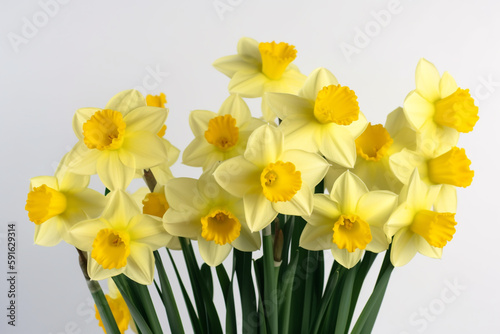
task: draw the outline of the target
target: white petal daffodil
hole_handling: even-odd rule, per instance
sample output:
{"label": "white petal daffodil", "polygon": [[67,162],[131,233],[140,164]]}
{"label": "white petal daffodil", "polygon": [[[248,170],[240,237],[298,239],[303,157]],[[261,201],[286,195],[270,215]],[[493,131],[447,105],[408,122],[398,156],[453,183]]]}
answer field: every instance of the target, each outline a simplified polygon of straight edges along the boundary
{"label": "white petal daffodil", "polygon": [[259,249],[261,244],[259,233],[251,232],[246,222],[242,200],[228,193],[219,186],[213,176],[213,167],[202,174],[198,180],[189,178],[176,178],[169,181],[166,187],[166,197],[170,206],[163,218],[164,226],[167,231],[173,235],[197,240],[201,257],[209,266],[216,266],[223,262],[229,254],[233,247],[242,251],[251,252]]}
{"label": "white petal daffodil", "polygon": [[116,190],[107,195],[109,199],[100,217],[78,223],[70,230],[72,244],[80,250],[88,252],[88,274],[92,280],[100,280],[123,274],[140,284],[148,285],[152,283],[154,272],[154,260],[153,251],[165,246],[171,236],[166,232],[161,219],[152,215],[142,214],[140,208],[131,196],[122,190]]}
{"label": "white petal daffodil", "polygon": [[264,125],[253,132],[248,141],[247,147],[243,155],[225,161],[216,169],[214,174],[217,181],[224,189],[235,196],[243,198],[246,220],[252,231],[258,231],[268,226],[279,213],[290,215],[310,215],[312,211],[313,197],[313,189],[324,177],[329,166],[326,160],[317,154],[300,150],[284,150],[284,136],[279,129],[271,125]]}
{"label": "white petal daffodil", "polygon": [[191,112],[189,119],[190,126],[195,138],[188,146],[183,153],[183,163],[190,166],[197,167],[203,167],[203,170],[208,170],[216,161],[223,161],[242,154],[245,150],[248,139],[253,130],[265,124],[263,121],[252,117],[249,108],[242,98],[236,94],[232,94],[226,99],[217,113],[205,110],[195,110]]}
{"label": "white petal daffodil", "polygon": [[276,117],[268,107],[264,96],[264,92],[270,92],[297,93],[302,86],[306,78],[292,62],[296,57],[297,52],[294,46],[283,42],[277,43],[273,41],[269,43],[265,42],[260,43],[251,38],[244,37],[239,40],[237,48],[237,55],[226,56],[218,59],[213,63],[214,67],[221,72],[231,78],[228,89],[232,93],[236,93],[244,97],[252,98],[263,97],[262,102],[262,108],[263,118],[267,121],[272,122]]}
{"label": "white petal daffodil", "polygon": [[336,180],[329,194],[314,194],[314,208],[311,216],[302,216],[308,222],[301,235],[300,246],[310,250],[320,250],[331,249],[334,259],[347,268],[352,268],[359,262],[365,250],[377,253],[387,250],[391,241],[384,232],[384,226],[391,214],[397,206],[397,195],[388,191],[373,191],[369,192],[362,180],[351,172],[347,171]]}
{"label": "white petal daffodil", "polygon": [[[372,125],[369,123],[365,130],[355,141],[357,156],[355,166],[349,170],[362,179],[369,190],[388,190],[397,193],[399,193],[403,185],[395,176],[392,171],[389,164],[389,158],[394,154],[401,151],[403,148],[416,149],[416,133],[407,121],[402,108],[398,108],[387,116],[385,127],[380,124]],[[331,189],[335,180],[348,169],[332,162],[332,166],[329,170],[325,179],[325,188]]]}
{"label": "white petal daffodil", "polygon": [[267,100],[270,107],[282,121],[279,127],[284,132],[286,149],[299,149],[315,153],[319,151],[323,155],[329,160],[343,167],[352,168],[356,160],[356,151],[355,140],[363,132],[367,125],[367,120],[359,108],[355,93],[347,87],[339,85],[337,80],[333,74],[324,68],[318,68],[311,73],[297,95],[280,93],[267,93]]}
{"label": "white petal daffodil", "polygon": [[446,71],[441,77],[439,72],[433,64],[422,58],[417,65],[415,78],[416,84],[416,89],[407,96],[404,102],[404,110],[409,121],[415,129],[420,132],[427,132],[432,136],[436,136],[439,140],[452,146],[456,145],[459,137],[459,132],[465,133],[472,131],[474,126],[478,119],[478,109],[471,96],[468,89],[459,88],[451,75]]}
{"label": "white petal daffodil", "polygon": [[167,161],[167,152],[161,138],[157,135],[164,124],[168,113],[168,109],[147,106],[145,98],[137,90],[128,90],[115,95],[103,109],[97,108],[84,108],[77,110],[73,119],[73,129],[79,141],[70,152],[67,161],[69,171],[83,175],[92,175],[96,173],[107,188],[111,190],[124,189],[128,186],[135,174],[137,169],[147,169],[158,165]]}
{"label": "white petal daffodil", "polygon": [[399,205],[389,219],[385,227],[386,234],[393,239],[391,251],[391,262],[396,267],[406,265],[418,252],[432,258],[441,258],[443,247],[452,239],[455,232],[455,223],[456,201],[437,201],[440,187],[429,187],[421,178],[417,169],[415,169],[408,184],[403,187],[399,199]]}
{"label": "white petal daffodil", "polygon": [[36,224],[34,239],[34,243],[43,246],[53,246],[57,244],[62,240],[69,242],[68,230],[75,224],[83,220],[96,217],[100,214],[106,202],[106,198],[101,194],[94,190],[87,188],[90,180],[89,176],[78,175],[68,172],[61,163],[54,176],[43,176],[35,177],[30,180],[30,191],[28,194],[25,208],[28,212],[29,219]]}

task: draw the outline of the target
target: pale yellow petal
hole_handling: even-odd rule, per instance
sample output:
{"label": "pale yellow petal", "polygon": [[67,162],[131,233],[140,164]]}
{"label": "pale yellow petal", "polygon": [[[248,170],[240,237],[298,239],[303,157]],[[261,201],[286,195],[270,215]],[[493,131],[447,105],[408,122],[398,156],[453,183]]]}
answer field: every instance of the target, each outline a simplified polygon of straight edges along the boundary
{"label": "pale yellow petal", "polygon": [[58,216],[56,216],[49,219],[42,224],[35,226],[34,243],[41,246],[50,247],[57,245],[63,238],[67,233],[65,229],[64,224]]}
{"label": "pale yellow petal", "polygon": [[392,244],[391,255],[390,253],[391,262],[395,267],[399,267],[404,265],[411,261],[417,252],[417,236],[406,228],[399,231],[394,237]]}
{"label": "pale yellow petal", "polygon": [[243,99],[237,94],[231,94],[223,103],[218,111],[218,115],[222,116],[227,114],[232,116],[236,121],[236,126],[239,127],[250,119],[251,115],[250,109]]}
{"label": "pale yellow petal", "polygon": [[269,80],[263,73],[257,70],[247,70],[243,71],[240,71],[234,74],[228,85],[228,89],[230,93],[237,93],[243,97],[250,98],[261,97],[264,92],[264,87],[265,83]]}
{"label": "pale yellow petal", "polygon": [[406,98],[404,102],[404,110],[406,117],[408,121],[412,126],[416,130],[420,130],[423,126],[428,120],[432,120],[435,112],[435,108],[433,104],[420,95],[418,91],[412,91]]}
{"label": "pale yellow petal", "polygon": [[259,167],[264,167],[273,161],[273,163],[279,159],[283,151],[284,138],[282,132],[278,129],[270,125],[263,125],[255,130],[248,139],[247,146],[244,155],[245,159],[246,159]]}
{"label": "pale yellow petal", "polygon": [[398,206],[394,212],[392,213],[384,227],[384,230],[388,237],[392,237],[399,231],[410,226],[413,221],[415,213],[407,204],[406,201]]}
{"label": "pale yellow petal", "polygon": [[108,221],[114,229],[119,229],[127,227],[131,219],[137,215],[142,213],[142,211],[134,200],[131,195],[121,190],[113,191],[107,195],[108,201],[101,215],[101,218]]}
{"label": "pale yellow petal", "polygon": [[425,239],[419,236],[416,236],[416,243],[417,251],[423,255],[431,258],[440,259],[442,256],[443,248],[439,248],[431,246]]}
{"label": "pale yellow petal", "polygon": [[127,260],[127,264],[123,273],[128,277],[136,282],[140,284],[147,285],[152,284],[154,276],[154,262],[155,264],[153,253],[149,246],[139,243],[135,242],[131,242],[130,247],[130,254]]}
{"label": "pale yellow petal", "polygon": [[309,114],[292,114],[284,119],[279,126],[279,128],[285,136],[285,149],[298,149],[310,152],[317,153],[319,150],[319,144],[322,139],[321,134],[321,125],[315,120],[313,115]]}
{"label": "pale yellow petal", "polygon": [[315,251],[320,250],[324,250],[332,248],[333,231],[333,227],[329,225],[314,226],[309,224],[307,224],[301,234],[300,239],[299,246],[306,249]]}
{"label": "pale yellow petal", "polygon": [[455,92],[458,88],[458,86],[454,79],[449,73],[449,72],[445,71],[443,74],[439,83],[440,95],[441,99],[447,97]]}
{"label": "pale yellow petal", "polygon": [[349,252],[348,250],[344,249],[340,249],[335,245],[337,244],[332,243],[332,246],[331,251],[335,261],[339,262],[341,265],[348,269],[352,268],[353,267],[359,262],[361,258],[364,253],[364,250],[357,249],[353,252]]}
{"label": "pale yellow petal", "polygon": [[389,159],[389,163],[391,170],[398,180],[404,184],[408,184],[411,176],[415,169],[421,167],[426,167],[426,159],[422,155],[417,152],[408,150],[409,149],[403,149],[401,152],[393,154]]}
{"label": "pale yellow petal", "polygon": [[146,101],[143,95],[139,91],[135,90],[126,90],[117,94],[111,98],[104,109],[108,109],[121,112],[124,117],[131,111],[137,108],[147,106]]}
{"label": "pale yellow petal", "polygon": [[79,141],[72,149],[68,154],[67,163],[68,171],[78,174],[85,175],[91,175],[96,174],[96,165],[98,160],[103,154],[103,152],[96,149],[90,149],[82,142],[84,141]]}
{"label": "pale yellow petal", "polygon": [[364,114],[360,111],[358,116],[358,120],[357,120],[346,126],[345,127],[351,134],[353,138],[356,138],[360,136],[365,130],[368,124],[368,122]]}
{"label": "pale yellow petal", "polygon": [[107,198],[102,194],[92,189],[87,188],[80,191],[72,193],[67,196],[67,207],[66,211],[75,210],[73,211],[81,210],[90,218],[94,218],[100,215],[107,202]]}
{"label": "pale yellow petal", "polygon": [[[134,156],[135,166],[136,169],[147,169],[158,165],[167,161],[167,152],[161,138],[155,133],[144,131],[138,131],[126,135],[122,147],[119,152],[126,151],[130,153]],[[128,167],[134,167],[129,165]]]}
{"label": "pale yellow petal", "polygon": [[123,120],[126,124],[126,133],[141,131],[148,131],[156,135],[162,127],[167,119],[168,113],[168,109],[164,108],[145,106],[133,110],[125,116]]}
{"label": "pale yellow petal", "polygon": [[315,187],[325,176],[327,172],[330,165],[326,160],[319,155],[315,153],[306,152],[301,150],[285,150],[280,159],[285,162],[291,162],[296,166],[296,170],[300,171],[302,181],[311,187]]}
{"label": "pale yellow petal", "polygon": [[75,134],[79,140],[83,140],[83,124],[89,120],[95,112],[96,112],[102,109],[96,108],[81,108],[76,111],[76,112],[73,117],[72,124],[73,130]]}
{"label": "pale yellow petal", "polygon": [[278,93],[267,93],[263,95],[265,96],[270,107],[276,114],[282,120],[289,116],[297,114],[302,115],[313,115],[314,106],[312,102],[306,99],[301,97],[294,94]]}
{"label": "pale yellow petal", "polygon": [[111,190],[126,189],[134,177],[135,173],[135,168],[130,167],[125,165],[121,160],[118,151],[112,151],[110,152],[106,152],[106,154],[101,155],[97,161],[96,166],[97,173],[102,182],[107,188]]}
{"label": "pale yellow petal", "polygon": [[75,225],[68,231],[69,235],[69,242],[77,248],[84,251],[92,251],[92,245],[99,231],[106,228],[112,228],[112,225],[105,221],[100,219],[92,219],[83,221]]}
{"label": "pale yellow petal", "polygon": [[59,190],[59,184],[57,178],[53,176],[38,176],[30,179],[30,192],[34,187],[39,187],[45,184],[46,186],[56,190]]}
{"label": "pale yellow petal", "polygon": [[335,201],[339,203],[342,214],[356,214],[356,209],[358,202],[362,196],[368,192],[368,190],[363,182],[359,177],[352,173],[347,171],[340,176],[334,184],[330,194],[331,198]]}
{"label": "pale yellow petal", "polygon": [[201,234],[201,218],[199,213],[192,207],[186,205],[182,207],[178,210],[170,208],[168,209],[163,218],[163,222],[165,230],[172,236],[178,236],[187,238],[194,239],[198,238]]}
{"label": "pale yellow petal", "polygon": [[249,57],[259,62],[263,61],[262,60],[260,52],[258,48],[259,42],[254,39],[246,37],[242,37],[238,42],[237,47],[237,51],[240,56]]}
{"label": "pale yellow petal", "polygon": [[86,175],[80,175],[69,172],[62,173],[62,172],[58,174],[59,186],[59,190],[66,192],[76,192],[81,190],[87,188],[90,181],[90,176]]}
{"label": "pale yellow petal", "polygon": [[[255,251],[260,249],[261,245],[261,240],[259,232],[252,232],[249,228],[246,222],[240,218],[241,228],[240,234],[238,238],[232,242],[232,246],[237,249],[241,251],[250,252]],[[235,214],[239,217],[235,212]],[[243,214],[244,216],[244,211]]]}
{"label": "pale yellow petal", "polygon": [[310,187],[307,184],[303,183],[301,189],[288,201],[272,203],[273,208],[278,212],[284,214],[288,215],[303,216],[310,216],[312,212],[313,206],[313,193]]}
{"label": "pale yellow petal", "polygon": [[196,208],[202,208],[207,205],[206,199],[198,192],[197,183],[196,179],[181,177],[183,178],[176,178],[168,181],[166,187],[166,198],[169,205],[172,208],[179,211],[190,211]]}
{"label": "pale yellow petal", "polygon": [[438,71],[434,65],[425,59],[421,58],[417,66],[415,76],[416,88],[420,95],[424,97],[428,102],[433,102],[440,98],[439,89],[440,75]]}
{"label": "pale yellow petal", "polygon": [[356,208],[356,212],[359,217],[370,225],[382,228],[398,205],[398,196],[394,193],[387,191],[372,191],[367,193],[366,193],[360,198]]}
{"label": "pale yellow petal", "polygon": [[326,86],[333,85],[338,85],[338,82],[336,78],[331,72],[324,68],[317,68],[308,76],[302,88],[299,92],[298,95],[307,99],[307,100],[314,101],[316,100],[318,92]]}
{"label": "pale yellow petal", "polygon": [[223,262],[228,256],[232,249],[231,244],[219,245],[212,241],[208,241],[200,237],[198,240],[199,251],[202,258],[209,266],[217,266]]}
{"label": "pale yellow petal", "polygon": [[302,217],[309,223],[314,226],[328,226],[332,231],[334,223],[339,219],[341,214],[338,203],[332,200],[328,195],[324,194],[313,194],[313,210],[311,215]]}
{"label": "pale yellow petal", "polygon": [[347,128],[333,124],[326,128],[322,132],[322,137],[318,144],[320,152],[329,160],[337,164],[347,168],[353,168],[356,160],[356,148],[354,138]]}
{"label": "pale yellow petal", "polygon": [[211,119],[218,116],[217,114],[211,111],[205,110],[192,110],[189,116],[189,124],[192,131],[195,136],[204,136],[204,134],[208,129],[208,124]]}
{"label": "pale yellow petal", "polygon": [[372,226],[370,227],[371,231],[372,239],[368,245],[366,246],[366,250],[375,253],[379,253],[384,251],[388,249],[391,242],[391,241],[384,232],[383,228]]}
{"label": "pale yellow petal", "polygon": [[244,195],[243,199],[244,203],[246,220],[250,230],[255,232],[259,231],[269,225],[274,219],[278,213],[274,209],[271,202],[261,193],[255,193],[251,192]]}
{"label": "pale yellow petal", "polygon": [[255,61],[249,61],[249,59],[245,57],[245,58],[239,55],[232,55],[219,58],[212,64],[216,69],[230,78],[237,72],[241,70],[253,70],[257,68],[257,65]]}
{"label": "pale yellow petal", "polygon": [[126,267],[124,267],[117,269],[105,269],[98,263],[92,258],[90,252],[88,254],[88,267],[87,269],[89,277],[93,280],[103,280],[120,274],[123,273]]}
{"label": "pale yellow petal", "polygon": [[442,185],[440,189],[439,195],[434,203],[434,207],[435,211],[439,212],[443,212],[456,213],[457,209],[457,194],[456,187],[449,185]]}
{"label": "pale yellow petal", "polygon": [[274,123],[276,120],[277,116],[275,112],[270,106],[268,101],[269,95],[268,97],[268,93],[264,93],[263,97],[262,95],[261,108],[262,116],[263,120],[270,123]]}
{"label": "pale yellow petal", "polygon": [[158,217],[147,215],[138,215],[133,217],[129,224],[128,229],[130,236],[133,241],[148,245],[152,250],[156,250],[162,247],[166,247],[166,242],[169,236],[170,236],[164,228],[162,219]]}
{"label": "pale yellow petal", "polygon": [[185,149],[183,153],[182,159],[182,163],[189,166],[196,167],[204,167],[204,170],[217,161],[222,160],[224,156],[223,152],[221,152],[213,145],[207,142],[203,136],[199,136],[189,143],[189,144]]}
{"label": "pale yellow petal", "polygon": [[231,194],[237,197],[242,197],[247,193],[261,188],[260,181],[260,176],[263,171],[243,157],[239,156],[225,161],[218,166],[214,173],[215,179],[220,186]]}

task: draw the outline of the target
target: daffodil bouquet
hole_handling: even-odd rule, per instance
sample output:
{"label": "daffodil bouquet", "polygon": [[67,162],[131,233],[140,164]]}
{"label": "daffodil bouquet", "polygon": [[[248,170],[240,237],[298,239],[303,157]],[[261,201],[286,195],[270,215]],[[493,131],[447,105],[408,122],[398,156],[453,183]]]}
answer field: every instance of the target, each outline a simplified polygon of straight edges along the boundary
{"label": "daffodil bouquet", "polygon": [[[81,266],[96,305],[96,317],[106,333],[123,333],[129,326],[139,333],[160,333],[168,328],[174,333],[314,333],[371,333],[393,268],[407,264],[418,253],[437,259],[456,231],[457,188],[470,186],[474,174],[463,148],[456,147],[460,132],[470,132],[478,119],[478,110],[467,89],[460,89],[447,71],[441,76],[435,66],[422,58],[416,68],[416,88],[405,98],[403,106],[389,113],[385,125],[368,123],[351,88],[341,85],[330,71],[319,67],[306,78],[292,62],[296,56],[296,47],[285,43],[260,43],[247,37],[238,41],[237,54],[216,59],[214,67],[230,78],[229,96],[217,111],[193,110],[188,119],[194,138],[181,155],[185,165],[203,168],[199,179],[173,176],[169,169],[181,152],[165,139],[167,114],[165,94],[145,97],[133,89],[116,94],[103,108],[83,108],[76,111],[72,125],[78,141],[72,150],[63,158],[54,176],[32,177],[26,205],[29,219],[35,224],[35,244],[52,247],[63,240],[77,248]],[[353,316],[363,283],[378,253],[386,252],[374,289],[356,320]],[[180,274],[170,250],[182,250],[190,280]],[[169,323],[161,324],[150,293],[159,293]],[[261,118],[253,117],[243,98],[262,98]],[[147,186],[131,194],[126,191],[133,178],[143,177]],[[87,187],[92,174],[97,174],[104,185],[103,194]],[[183,299],[176,298],[169,280],[178,279]],[[98,281],[108,279],[110,293],[105,296]],[[190,319],[181,319],[178,307],[181,301]],[[215,289],[220,288],[225,301],[214,302]],[[222,263],[232,253],[232,270],[227,270]],[[326,268],[324,258],[333,256],[333,266]],[[199,266],[194,247],[205,262]],[[242,319],[235,317],[240,306]]]}

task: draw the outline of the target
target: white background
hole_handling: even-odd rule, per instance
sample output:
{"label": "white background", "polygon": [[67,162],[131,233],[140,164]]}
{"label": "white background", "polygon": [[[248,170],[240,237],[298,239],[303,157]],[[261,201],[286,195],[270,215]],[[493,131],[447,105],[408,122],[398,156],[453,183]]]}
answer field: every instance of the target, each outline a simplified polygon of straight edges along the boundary
{"label": "white background", "polygon": [[[189,1],[69,1],[45,10],[51,12],[48,17],[39,1],[2,0],[0,12],[0,146],[1,176],[0,278],[0,333],[100,333],[93,315],[90,297],[79,269],[75,250],[64,243],[50,249],[33,245],[34,224],[28,221],[24,208],[30,177],[53,174],[57,161],[77,142],[70,125],[73,114],[79,107],[101,107],[117,92],[149,83],[146,93],[166,92],[170,112],[166,138],[183,150],[193,137],[188,126],[188,113],[194,109],[217,110],[227,95],[228,79],[210,65],[216,58],[236,53],[237,40],[245,35],[261,41],[284,41],[295,45],[299,53],[295,62],[305,75],[321,65],[331,70],[343,84],[356,91],[362,111],[374,123],[384,123],[386,114],[402,104],[407,93],[414,88],[414,71],[419,58],[426,57],[442,71],[449,70],[461,88],[470,88],[480,109],[480,119],[473,132],[462,136],[460,146],[465,148],[475,171],[474,183],[469,188],[459,191],[458,226],[454,240],[445,248],[443,260],[431,260],[418,255],[408,266],[395,269],[374,333],[500,333],[500,296],[498,247],[500,236],[498,208],[499,125],[500,75],[500,24],[498,3],[493,1],[421,1],[401,0],[398,6],[389,1],[317,1],[313,2],[221,0]],[[7,288],[6,281],[6,226],[8,222],[16,222],[18,243],[17,324],[15,328],[6,325]],[[176,176],[197,176],[199,171],[178,163],[172,169]],[[256,116],[260,104],[257,100],[249,102]],[[349,56],[341,50],[348,45],[357,51]],[[227,4],[224,12],[217,11],[214,4]],[[454,292],[447,285],[456,283],[462,287]],[[95,179],[91,184],[99,191],[104,189]],[[25,28],[34,22],[40,26],[34,31]],[[158,303],[158,313],[164,317],[163,307]],[[160,72],[154,80],[150,72]]]}

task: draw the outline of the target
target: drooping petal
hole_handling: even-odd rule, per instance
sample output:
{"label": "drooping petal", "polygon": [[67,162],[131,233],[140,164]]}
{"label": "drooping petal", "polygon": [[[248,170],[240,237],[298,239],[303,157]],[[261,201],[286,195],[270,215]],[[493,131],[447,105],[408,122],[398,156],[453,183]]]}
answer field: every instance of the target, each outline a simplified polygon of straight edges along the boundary
{"label": "drooping petal", "polygon": [[[138,131],[126,135],[122,147],[119,151],[126,151],[130,153],[134,156],[135,166],[136,169],[147,169],[158,165],[167,161],[167,154],[162,139],[154,133],[146,131]],[[135,167],[129,165],[127,167]]]}
{"label": "drooping petal", "polygon": [[236,72],[230,81],[228,86],[228,90],[232,93],[236,93],[244,97],[250,98],[261,97],[264,92],[264,87],[265,83],[269,80],[263,73],[257,70],[246,70]]}
{"label": "drooping petal", "polygon": [[164,124],[168,115],[168,109],[164,108],[145,106],[133,110],[126,115],[123,120],[125,121],[126,125],[126,133],[144,131],[148,131],[152,133],[157,134],[158,132]]}
{"label": "drooping petal", "polygon": [[417,66],[415,76],[416,88],[420,95],[424,97],[428,102],[433,102],[440,98],[439,90],[440,76],[439,72],[433,64],[426,60],[427,59],[421,58]]}
{"label": "drooping petal", "polygon": [[228,114],[232,116],[236,121],[236,126],[239,127],[243,124],[247,122],[251,117],[251,113],[249,107],[241,97],[237,94],[232,94],[224,101],[219,110],[218,115],[221,116]]}
{"label": "drooping petal", "polygon": [[278,214],[274,209],[271,202],[261,193],[246,193],[243,198],[244,203],[246,220],[251,231],[255,232],[259,231],[270,224]]}
{"label": "drooping petal", "polygon": [[435,108],[433,104],[420,95],[417,91],[412,91],[406,98],[404,102],[404,111],[407,119],[414,129],[419,130],[427,121],[433,117],[435,110]]}
{"label": "drooping petal", "polygon": [[192,131],[195,136],[204,136],[206,130],[208,130],[208,126],[209,122],[212,118],[217,117],[217,114],[211,111],[205,110],[192,110],[189,116],[189,124]]}
{"label": "drooping petal", "polygon": [[117,94],[111,98],[104,109],[108,109],[121,112],[124,117],[131,111],[137,108],[143,107],[147,105],[144,97],[139,91],[135,90],[126,90]]}
{"label": "drooping petal", "polygon": [[323,129],[321,138],[318,146],[321,153],[329,160],[337,164],[347,168],[353,168],[356,160],[356,148],[354,138],[349,130],[341,126],[337,126],[336,124],[333,124]]}
{"label": "drooping petal", "polygon": [[336,244],[332,243],[332,246],[331,251],[334,258],[339,263],[346,268],[349,269],[355,266],[360,260],[364,252],[364,251],[360,249],[356,249],[354,252],[350,252],[346,249],[339,249]]}
{"label": "drooping petal", "polygon": [[324,250],[332,248],[333,228],[332,226],[327,224],[318,226],[307,224],[301,234],[299,243],[300,247],[310,250]]}
{"label": "drooping petal", "polygon": [[153,279],[154,275],[154,260],[153,253],[150,247],[147,245],[135,242],[131,242],[130,247],[130,254],[127,260],[127,264],[124,271],[124,274],[131,279],[140,284],[147,285],[152,284]]}
{"label": "drooping petal", "polygon": [[341,214],[338,203],[332,200],[328,195],[324,194],[314,194],[313,199],[313,213],[309,216],[303,217],[307,222],[313,226],[322,226],[327,225],[331,229],[333,229],[333,225],[338,219]]}
{"label": "drooping petal", "polygon": [[231,56],[226,56],[219,58],[212,64],[216,69],[230,78],[237,72],[241,70],[255,70],[257,67],[255,62],[247,61],[247,59],[238,55],[229,55]]}
{"label": "drooping petal", "polygon": [[359,217],[372,226],[382,228],[392,213],[396,208],[398,201],[398,196],[394,193],[387,191],[372,191],[364,194],[360,199],[357,205],[356,211]]}
{"label": "drooping petal", "polygon": [[120,158],[118,151],[109,151],[101,155],[97,161],[96,166],[96,170],[98,175],[102,182],[107,188],[111,190],[126,189],[134,177],[135,173],[135,168],[124,165]]}
{"label": "drooping petal", "polygon": [[312,212],[313,206],[313,193],[310,187],[306,184],[302,182],[302,187],[290,200],[283,202],[277,202],[272,204],[273,207],[277,212],[288,215],[303,216],[310,216]]}
{"label": "drooping petal", "polygon": [[338,85],[338,82],[336,78],[331,72],[324,68],[317,68],[309,75],[304,84],[298,95],[307,99],[311,101],[315,101],[317,97],[318,92],[326,86],[333,85]]}
{"label": "drooping petal", "polygon": [[79,140],[83,140],[83,124],[89,120],[95,112],[96,112],[102,109],[96,108],[81,108],[76,111],[76,112],[73,117],[72,124],[73,130],[75,134]]}
{"label": "drooping petal", "polygon": [[410,231],[406,228],[396,233],[393,240],[390,258],[391,258],[391,263],[396,267],[402,266],[406,264],[416,255],[417,251],[416,239],[416,235]]}
{"label": "drooping petal", "polygon": [[201,256],[206,263],[210,266],[216,266],[222,263],[226,259],[230,252],[231,252],[232,248],[231,244],[220,245],[215,243],[214,241],[208,241],[200,237],[198,240],[199,251]]}
{"label": "drooping petal", "polygon": [[334,184],[332,189],[330,193],[331,199],[339,203],[341,212],[344,214],[356,214],[356,209],[358,202],[362,196],[368,192],[366,186],[360,178],[354,174],[348,171],[340,176]]}
{"label": "drooping petal", "polygon": [[246,159],[259,167],[266,167],[269,163],[277,161],[280,157],[283,151],[284,138],[282,132],[278,129],[270,125],[263,125],[255,130],[249,138],[247,143],[247,147],[244,154],[245,159]]}
{"label": "drooping petal", "polygon": [[225,161],[218,166],[214,173],[214,176],[217,182],[220,186],[231,194],[237,197],[243,197],[247,192],[251,192],[260,187],[260,175],[263,171],[240,155],[239,156]]}
{"label": "drooping petal", "polygon": [[315,187],[325,176],[328,170],[329,166],[328,162],[323,158],[319,155],[315,153],[306,152],[301,150],[285,150],[282,155],[280,159],[285,162],[291,162],[296,166],[296,170],[300,171],[302,181],[309,185],[311,187]]}

